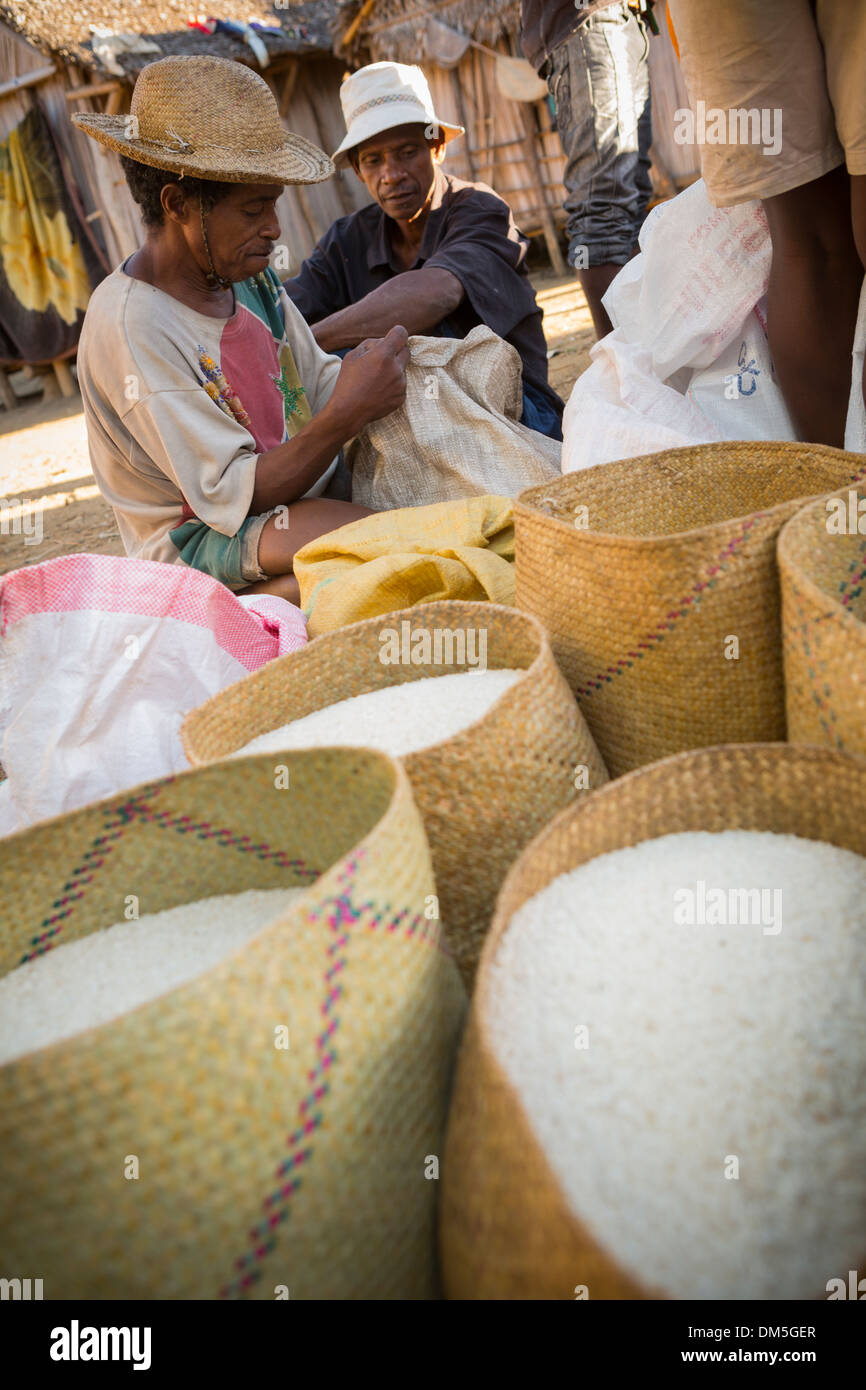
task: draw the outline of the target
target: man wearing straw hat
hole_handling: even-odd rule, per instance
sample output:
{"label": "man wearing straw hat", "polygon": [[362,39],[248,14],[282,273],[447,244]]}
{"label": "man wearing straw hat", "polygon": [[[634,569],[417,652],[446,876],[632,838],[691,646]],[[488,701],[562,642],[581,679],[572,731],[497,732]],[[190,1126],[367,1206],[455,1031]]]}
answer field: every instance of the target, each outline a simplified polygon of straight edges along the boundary
{"label": "man wearing straw hat", "polygon": [[441,167],[446,144],[464,133],[463,127],[442,121],[435,111],[427,82],[419,67],[384,61],[361,68],[344,81],[340,96],[348,133],[332,157],[337,165],[351,164],[374,200],[371,205],[336,221],[285,289],[312,328],[318,344],[330,353],[352,348],[365,338],[382,336],[399,323],[410,333],[461,338],[482,323],[515,347],[523,364],[523,424],[560,440],[563,403],[549,385],[542,316],[524,265],[529,243],[516,228],[509,206],[484,183],[469,183],[446,174]]}
{"label": "man wearing straw hat", "polygon": [[284,129],[268,84],[241,63],[205,56],[167,58],[145,67],[135,84],[129,116],[81,114],[71,118],[86,134],[119,153],[132,195],[140,207],[147,239],[93,292],[77,355],[94,477],[115,513],[127,554],[201,569],[237,592],[267,591],[298,601],[293,555],[306,542],[367,514],[368,509],[322,496],[342,445],[372,421],[392,412],[404,400],[408,334],[399,325],[379,341],[362,343],[342,361],[322,352],[268,262],[280,229],[274,206],[285,185],[320,182],[333,174],[333,164],[319,148]]}

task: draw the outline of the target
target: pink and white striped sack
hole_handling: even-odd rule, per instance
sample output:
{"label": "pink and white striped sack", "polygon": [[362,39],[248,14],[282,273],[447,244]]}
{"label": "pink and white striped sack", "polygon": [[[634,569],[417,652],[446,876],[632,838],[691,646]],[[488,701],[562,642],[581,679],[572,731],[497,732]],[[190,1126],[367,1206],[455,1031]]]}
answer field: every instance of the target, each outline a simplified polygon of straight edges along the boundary
{"label": "pink and white striped sack", "polygon": [[0,762],[8,779],[0,784],[0,836],[134,785],[188,767],[178,734],[184,714],[210,696],[274,658],[302,647],[308,638],[301,610],[281,598],[267,595],[238,596],[211,577],[188,567],[112,556],[81,554],[53,559],[0,577]]}

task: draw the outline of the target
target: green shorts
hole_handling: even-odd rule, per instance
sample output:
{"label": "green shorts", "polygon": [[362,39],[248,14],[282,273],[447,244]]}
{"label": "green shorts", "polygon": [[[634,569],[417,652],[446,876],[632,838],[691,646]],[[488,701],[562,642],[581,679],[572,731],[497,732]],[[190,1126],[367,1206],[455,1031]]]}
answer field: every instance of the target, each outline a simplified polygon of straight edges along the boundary
{"label": "green shorts", "polygon": [[258,547],[262,529],[274,511],[247,518],[233,537],[216,531],[205,523],[194,518],[174,528],[168,535],[179,552],[179,559],[191,567],[208,574],[233,590],[242,589],[248,585],[269,578],[258,563]]}

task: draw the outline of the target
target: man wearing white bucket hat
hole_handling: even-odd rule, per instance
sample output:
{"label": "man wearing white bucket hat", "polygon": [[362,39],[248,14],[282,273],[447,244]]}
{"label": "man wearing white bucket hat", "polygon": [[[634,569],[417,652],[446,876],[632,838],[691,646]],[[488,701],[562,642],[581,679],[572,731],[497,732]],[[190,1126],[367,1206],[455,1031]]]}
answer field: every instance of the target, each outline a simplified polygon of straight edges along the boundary
{"label": "man wearing white bucket hat", "polygon": [[324,152],[284,128],[268,84],[244,64],[210,56],[166,58],[144,67],[136,82],[129,115],[75,114],[71,120],[86,134],[119,154],[132,196],[139,205],[146,234],[142,245],[103,281],[90,299],[77,356],[94,477],[115,513],[126,552],[133,557],[191,565],[239,592],[270,592],[298,601],[293,555],[308,541],[368,514],[368,509],[322,495],[335,468],[338,450],[367,424],[395,410],[405,398],[406,330],[360,346],[341,363],[320,349],[268,263],[280,226],[274,207],[285,185],[321,182],[334,172]]}
{"label": "man wearing white bucket hat", "polygon": [[332,157],[338,166],[352,165],[373,199],[372,204],[335,222],[285,288],[325,351],[340,352],[401,325],[410,333],[463,338],[473,328],[483,323],[515,347],[523,363],[523,423],[555,439],[561,439],[562,401],[549,386],[542,316],[525,268],[528,240],[519,232],[507,204],[486,184],[465,182],[443,172],[445,145],[464,133],[461,126],[445,122],[435,111],[426,78],[419,67],[384,61],[364,67],[344,80],[340,96],[348,133]]}

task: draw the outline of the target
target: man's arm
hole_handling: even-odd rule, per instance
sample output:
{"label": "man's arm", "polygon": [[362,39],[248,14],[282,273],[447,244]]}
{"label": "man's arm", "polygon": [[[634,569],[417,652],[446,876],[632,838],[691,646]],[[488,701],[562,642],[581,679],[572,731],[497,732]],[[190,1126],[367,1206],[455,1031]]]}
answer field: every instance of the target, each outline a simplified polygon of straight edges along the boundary
{"label": "man's arm", "polygon": [[364,342],[344,358],[332,395],[323,409],[292,438],[258,456],[255,479],[249,515],[255,515],[281,504],[288,504],[303,496],[318,479],[342,446],[368,424],[396,410],[405,398],[405,370],[409,359],[408,338],[405,328],[395,325],[387,335],[376,341]]}
{"label": "man's arm", "polygon": [[423,267],[396,276],[371,292],[356,303],[328,316],[313,326],[312,332],[320,347],[327,352],[352,347],[366,339],[383,337],[397,324],[403,325],[410,335],[428,332],[458,307],[464,296],[463,286],[457,276],[442,267]]}

